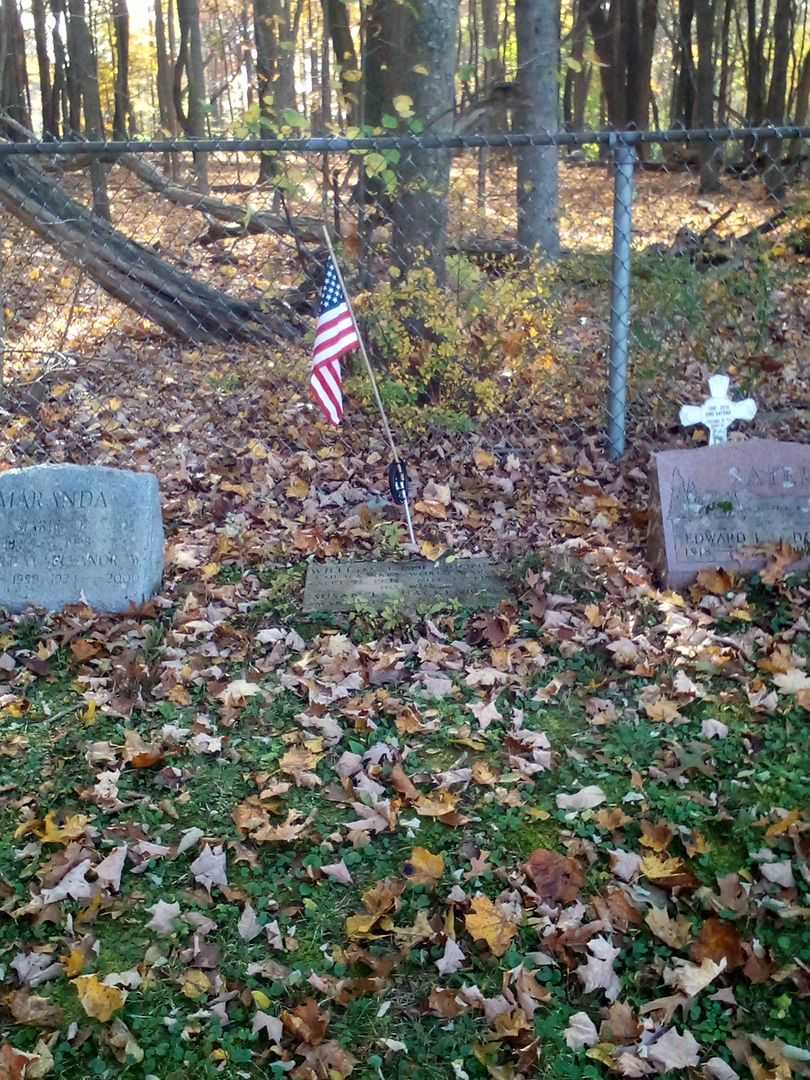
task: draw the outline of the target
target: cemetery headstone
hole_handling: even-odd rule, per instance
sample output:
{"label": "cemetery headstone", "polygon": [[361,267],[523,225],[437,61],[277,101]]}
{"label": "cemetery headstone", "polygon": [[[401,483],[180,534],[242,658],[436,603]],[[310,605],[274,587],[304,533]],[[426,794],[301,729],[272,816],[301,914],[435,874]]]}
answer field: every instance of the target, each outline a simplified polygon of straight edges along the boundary
{"label": "cemetery headstone", "polygon": [[708,378],[710,395],[700,406],[684,405],[680,411],[680,422],[682,426],[688,427],[700,424],[706,427],[709,433],[709,446],[725,444],[728,440],[728,429],[737,419],[752,420],[756,414],[757,404],[750,398],[740,401],[732,401],[728,394],[730,381],[728,375],[716,374]]}
{"label": "cemetery headstone", "polygon": [[99,611],[122,612],[152,596],[159,587],[163,571],[164,539],[158,483],[155,475],[105,467],[70,465],[42,465],[0,473],[0,606],[15,612],[30,606],[56,611],[71,603],[85,602]]}
{"label": "cemetery headstone", "polygon": [[346,612],[365,605],[377,611],[397,603],[410,612],[420,607],[454,600],[468,607],[494,606],[509,595],[502,569],[485,559],[466,559],[456,561],[420,562],[370,562],[333,560],[310,564],[305,584],[304,611]]}
{"label": "cemetery headstone", "polygon": [[651,517],[647,556],[667,587],[680,588],[693,583],[701,569],[720,567],[744,574],[763,568],[774,545],[782,541],[802,553],[810,553],[810,445],[753,438],[742,442],[687,450],[671,450],[655,454],[652,472]]}

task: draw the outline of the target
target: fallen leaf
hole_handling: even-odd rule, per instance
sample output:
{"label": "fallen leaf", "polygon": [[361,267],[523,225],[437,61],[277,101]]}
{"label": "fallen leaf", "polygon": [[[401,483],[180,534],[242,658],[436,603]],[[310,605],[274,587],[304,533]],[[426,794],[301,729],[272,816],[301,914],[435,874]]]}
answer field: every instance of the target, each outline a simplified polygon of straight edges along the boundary
{"label": "fallen leaf", "polygon": [[256,696],[260,696],[264,693],[261,687],[257,684],[249,682],[243,679],[237,679],[230,682],[219,695],[221,701],[228,707],[238,707],[244,705],[247,701]]}
{"label": "fallen leaf", "polygon": [[347,886],[353,884],[353,879],[349,870],[343,859],[339,863],[322,865],[320,869],[323,874],[332,880]]}
{"label": "fallen leaf", "polygon": [[673,967],[665,968],[663,974],[664,982],[690,997],[694,997],[704,989],[726,969],[726,961],[723,957],[720,962],[716,963],[706,956],[699,966],[681,958],[675,958]]}
{"label": "fallen leaf", "polygon": [[484,940],[494,955],[500,957],[505,953],[517,933],[518,927],[501,906],[496,906],[488,897],[481,895],[474,898],[471,904],[472,912],[465,917],[465,926],[467,931],[474,940]]}
{"label": "fallen leaf", "polygon": [[181,976],[180,980],[180,990],[183,995],[193,1001],[197,1000],[208,995],[212,988],[211,980],[203,970],[191,969]]}
{"label": "fallen leaf", "polygon": [[440,974],[443,976],[454,974],[460,970],[466,959],[465,954],[452,938],[447,938],[445,945],[445,949],[442,957],[435,962]]}
{"label": "fallen leaf", "polygon": [[788,859],[780,861],[763,863],[760,867],[760,871],[763,877],[768,881],[786,888],[795,888],[795,879],[792,868],[791,861]]}
{"label": "fallen leaf", "polygon": [[675,835],[666,823],[659,823],[655,825],[643,819],[640,824],[641,830],[640,844],[657,853],[665,852]]}
{"label": "fallen leaf", "polygon": [[24,1080],[32,1075],[30,1068],[40,1060],[38,1054],[30,1054],[15,1048],[5,1041],[0,1047],[0,1080]]}
{"label": "fallen leaf", "polygon": [[564,1032],[565,1043],[570,1049],[575,1051],[587,1047],[594,1046],[599,1040],[598,1032],[593,1022],[585,1012],[579,1012],[572,1015]]}
{"label": "fallen leaf", "polygon": [[270,1042],[280,1044],[283,1036],[283,1025],[281,1020],[263,1011],[257,1010],[253,1017],[252,1028],[254,1034],[264,1033]]}
{"label": "fallen leaf", "polygon": [[609,852],[612,872],[624,882],[632,882],[638,877],[642,866],[642,858],[634,852],[628,852],[621,849],[615,849]]}
{"label": "fallen leaf", "polygon": [[237,930],[241,939],[247,942],[252,941],[262,933],[263,928],[258,921],[255,910],[248,901],[244,907],[237,924]]}
{"label": "fallen leaf", "polygon": [[64,1011],[60,1006],[41,996],[32,994],[25,990],[17,990],[7,994],[3,997],[3,1002],[16,1023],[37,1028],[54,1029],[62,1028],[64,1021]]}
{"label": "fallen leaf", "polygon": [[671,918],[665,908],[652,906],[646,915],[645,922],[655,936],[673,949],[678,950],[686,948],[692,939],[692,928],[690,920],[682,915],[678,915],[676,919]]}
{"label": "fallen leaf", "polygon": [[284,1011],[281,1016],[282,1024],[294,1037],[311,1046],[315,1046],[323,1041],[330,1022],[330,1012],[321,1012],[314,998],[310,998],[290,1011]]}
{"label": "fallen leaf", "polygon": [[443,790],[430,795],[421,794],[415,804],[416,812],[422,816],[441,817],[455,811],[459,796],[446,790]]}
{"label": "fallen leaf", "polygon": [[699,1062],[700,1047],[692,1034],[686,1028],[681,1036],[674,1028],[670,1028],[655,1042],[648,1047],[647,1058],[664,1071],[696,1067]]}
{"label": "fallen leaf", "polygon": [[803,691],[810,690],[810,676],[803,671],[797,668],[792,668],[783,673],[776,674],[773,680],[781,693],[786,694],[796,694]]}
{"label": "fallen leaf", "polygon": [[723,959],[729,972],[745,965],[746,958],[739,930],[730,921],[711,917],[705,920],[701,928],[700,935],[691,948],[691,956],[698,964],[707,958],[719,963]]}
{"label": "fallen leaf", "polygon": [[535,891],[541,899],[549,903],[571,903],[576,900],[585,882],[585,876],[577,861],[553,851],[541,848],[534,851],[525,865],[525,871],[531,880]]}
{"label": "fallen leaf", "polygon": [[122,1008],[127,998],[127,991],[114,987],[105,985],[99,978],[97,974],[88,974],[77,977],[73,982],[83,1009],[87,1015],[104,1023],[108,1022],[116,1012]]}
{"label": "fallen leaf", "polygon": [[739,1074],[721,1058],[717,1057],[713,1057],[706,1061],[702,1069],[708,1080],[740,1080]]}
{"label": "fallen leaf", "polygon": [[170,903],[160,900],[153,905],[144,909],[152,914],[152,918],[146,925],[147,929],[151,929],[162,935],[169,935],[175,932],[174,921],[180,917],[180,904],[176,902]]}
{"label": "fallen leaf", "polygon": [[615,1001],[619,994],[621,988],[618,976],[614,969],[614,964],[621,951],[616,948],[604,937],[598,936],[587,942],[587,948],[590,953],[585,964],[577,967],[576,971],[583,985],[584,992],[588,993],[601,988],[609,1001]]}
{"label": "fallen leaf", "polygon": [[190,869],[197,882],[205,887],[210,892],[213,885],[217,885],[221,887],[228,887],[228,883],[226,871],[226,855],[222,847],[211,848],[207,843],[198,858],[192,863]]}
{"label": "fallen leaf", "polygon": [[57,824],[53,813],[48,813],[39,828],[34,829],[35,833],[43,843],[60,844],[67,844],[83,836],[90,819],[85,815],[77,814],[69,816],[61,826]]}
{"label": "fallen leaf", "polygon": [[102,886],[114,892],[120,891],[121,878],[127,856],[128,846],[124,844],[112,850],[94,869],[98,879]]}
{"label": "fallen leaf", "polygon": [[427,886],[432,889],[437,883],[444,873],[444,858],[440,855],[435,855],[423,847],[414,847],[408,860],[405,864],[403,871],[406,878],[414,884]]}
{"label": "fallen leaf", "polygon": [[607,797],[601,787],[594,785],[586,787],[571,795],[561,794],[556,795],[556,803],[559,809],[577,811],[590,809],[605,801]]}

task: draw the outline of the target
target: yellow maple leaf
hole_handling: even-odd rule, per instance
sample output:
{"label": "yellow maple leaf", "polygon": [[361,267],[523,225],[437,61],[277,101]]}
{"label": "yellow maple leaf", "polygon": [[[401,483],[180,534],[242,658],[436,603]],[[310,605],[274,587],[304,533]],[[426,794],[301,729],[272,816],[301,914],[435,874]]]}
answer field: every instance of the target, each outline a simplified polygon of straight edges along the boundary
{"label": "yellow maple leaf", "polygon": [[493,468],[496,464],[496,459],[493,454],[478,447],[474,452],[473,457],[476,465],[480,470]]}
{"label": "yellow maple leaf", "polygon": [[85,815],[77,814],[69,816],[62,826],[57,825],[53,812],[48,812],[40,828],[35,833],[44,843],[65,844],[82,836],[90,819]]}
{"label": "yellow maple leaf", "polygon": [[465,925],[467,932],[476,940],[484,940],[494,955],[499,957],[504,955],[518,930],[516,923],[509,918],[501,906],[496,906],[487,896],[476,896],[471,903],[472,912],[465,917]]}
{"label": "yellow maple leaf", "polygon": [[439,543],[434,543],[428,540],[423,540],[420,546],[420,553],[427,559],[431,561],[436,561],[447,551],[446,546]]}
{"label": "yellow maple leaf", "polygon": [[204,971],[193,969],[185,973],[182,979],[181,986],[181,993],[190,999],[194,1000],[207,994],[211,989],[212,984],[209,978]]}
{"label": "yellow maple leaf", "polygon": [[415,884],[427,886],[433,888],[444,873],[444,858],[440,855],[435,855],[423,847],[414,847],[409,860],[405,865],[404,872],[409,881]]}
{"label": "yellow maple leaf", "polygon": [[352,940],[359,940],[365,938],[375,938],[384,936],[393,929],[393,920],[388,916],[381,918],[377,915],[367,914],[360,914],[346,917],[345,926],[347,936]]}
{"label": "yellow maple leaf", "polygon": [[642,858],[641,867],[642,874],[651,880],[666,878],[682,872],[684,868],[682,861],[674,857],[662,859],[653,853]]}
{"label": "yellow maple leaf", "polygon": [[97,974],[91,974],[76,977],[73,981],[81,1004],[86,1014],[104,1023],[108,1022],[116,1012],[122,1008],[127,998],[127,992],[120,988],[106,985],[100,980]]}
{"label": "yellow maple leaf", "polygon": [[84,952],[80,949],[74,947],[63,961],[65,973],[68,978],[72,979],[79,975],[84,967],[87,959]]}
{"label": "yellow maple leaf", "polygon": [[487,761],[478,761],[473,765],[472,772],[472,777],[475,783],[485,786],[493,785],[498,782],[498,778]]}
{"label": "yellow maple leaf", "polygon": [[422,816],[429,816],[440,817],[455,810],[458,796],[447,791],[443,791],[428,795],[421,794],[415,805],[416,812]]}
{"label": "yellow maple leaf", "polygon": [[278,765],[281,771],[294,775],[303,771],[309,771],[315,768],[323,757],[323,753],[316,752],[303,746],[291,747],[281,758]]}
{"label": "yellow maple leaf", "polygon": [[769,839],[780,836],[788,830],[801,819],[801,812],[795,808],[789,812],[786,816],[777,822],[770,825],[766,831],[765,836]]}

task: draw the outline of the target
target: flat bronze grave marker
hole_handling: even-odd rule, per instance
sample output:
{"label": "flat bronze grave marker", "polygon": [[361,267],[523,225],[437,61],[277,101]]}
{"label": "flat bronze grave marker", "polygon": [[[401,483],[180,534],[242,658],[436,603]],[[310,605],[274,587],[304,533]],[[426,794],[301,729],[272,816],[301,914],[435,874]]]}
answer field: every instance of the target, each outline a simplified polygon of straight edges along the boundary
{"label": "flat bronze grave marker", "polygon": [[303,608],[305,612],[349,612],[363,605],[378,611],[397,602],[410,611],[446,602],[457,601],[465,607],[492,607],[509,596],[504,569],[486,559],[465,559],[451,562],[371,562],[332,560],[310,564],[306,578]]}

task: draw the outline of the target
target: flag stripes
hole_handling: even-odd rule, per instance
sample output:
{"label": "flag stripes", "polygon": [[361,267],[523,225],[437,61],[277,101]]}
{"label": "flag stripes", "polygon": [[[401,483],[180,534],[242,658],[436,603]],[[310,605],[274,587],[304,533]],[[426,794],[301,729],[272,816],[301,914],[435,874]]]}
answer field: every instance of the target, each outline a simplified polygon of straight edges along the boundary
{"label": "flag stripes", "polygon": [[330,257],[327,265],[321,294],[319,315],[313,349],[310,394],[328,422],[338,426],[343,416],[342,377],[340,357],[359,346],[359,338],[353,316],[339,279],[334,260]]}

